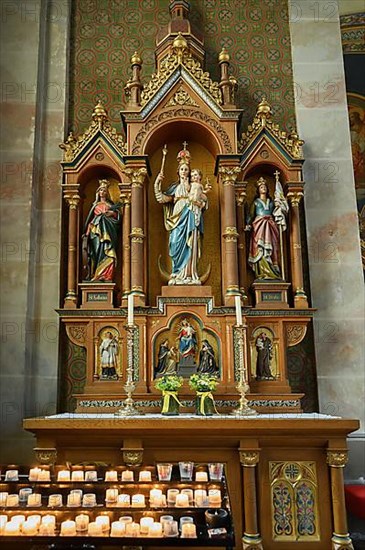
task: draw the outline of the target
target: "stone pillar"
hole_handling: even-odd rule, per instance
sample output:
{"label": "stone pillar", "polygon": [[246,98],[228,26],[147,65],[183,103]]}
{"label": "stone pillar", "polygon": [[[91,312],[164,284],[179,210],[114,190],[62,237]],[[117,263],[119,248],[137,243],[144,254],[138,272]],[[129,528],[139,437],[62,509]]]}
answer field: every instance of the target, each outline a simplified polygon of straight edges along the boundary
{"label": "stone pillar", "polygon": [[127,161],[127,167],[123,172],[130,177],[132,190],[131,193],[131,230],[130,234],[131,238],[131,290],[135,296],[135,305],[145,305],[146,300],[145,281],[145,265],[144,261],[145,255],[145,250],[144,207],[144,183],[147,172],[144,161],[136,162],[132,163],[132,161],[128,162],[129,158]]}
{"label": "stone pillar", "polygon": [[221,216],[222,238],[222,276],[224,305],[234,305],[234,296],[239,294],[237,239],[238,235],[236,224],[235,185],[236,180],[240,170],[237,161],[229,159],[229,161],[219,159],[219,171],[220,181],[223,186]]}
{"label": "stone pillar", "polygon": [[294,183],[288,182],[289,191],[287,195],[291,206],[290,227],[290,251],[292,274],[292,280],[294,299],[294,304],[295,308],[308,308],[308,300],[304,290],[303,274],[302,255],[300,225],[300,216],[299,205],[300,201],[303,196],[303,191]]}
{"label": "stone pillar", "polygon": [[243,502],[244,514],[242,546],[243,550],[263,550],[261,537],[258,530],[257,507],[256,484],[255,468],[259,461],[259,449],[245,449],[239,448],[240,458],[240,462],[242,466],[243,474]]}
{"label": "stone pillar", "polygon": [[343,469],[348,460],[347,451],[341,450],[327,450],[327,462],[330,468],[331,484],[332,509],[333,515],[333,525],[332,550],[342,550],[346,549],[353,550],[353,545],[348,533],[344,489]]}
{"label": "stone pillar", "polygon": [[79,209],[78,209],[80,198],[76,189],[73,191],[67,191],[65,194],[65,199],[69,207],[68,241],[67,276],[67,292],[64,303],[64,308],[76,308],[77,306],[76,278],[77,268],[77,244],[78,222]]}

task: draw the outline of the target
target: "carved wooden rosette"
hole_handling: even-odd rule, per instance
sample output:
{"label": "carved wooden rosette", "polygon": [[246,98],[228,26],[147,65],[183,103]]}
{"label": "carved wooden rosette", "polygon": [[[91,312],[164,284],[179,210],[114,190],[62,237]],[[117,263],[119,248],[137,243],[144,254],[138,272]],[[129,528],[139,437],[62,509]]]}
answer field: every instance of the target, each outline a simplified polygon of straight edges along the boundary
{"label": "carved wooden rosette", "polygon": [[286,323],[286,332],[287,346],[292,347],[300,343],[304,338],[306,334],[307,330],[307,326],[303,324],[296,324]]}
{"label": "carved wooden rosette", "polygon": [[327,449],[327,462],[330,468],[331,484],[332,509],[333,515],[333,523],[332,550],[339,550],[344,549],[349,550],[353,550],[353,545],[348,533],[344,488],[343,469],[347,463],[348,459],[348,454],[347,450],[341,449]]}
{"label": "carved wooden rosette", "polygon": [[239,448],[239,454],[240,462],[242,466],[243,474],[243,483],[244,513],[244,531],[242,539],[242,546],[244,550],[248,550],[252,549],[259,550],[263,550],[261,537],[258,531],[257,502],[257,493],[255,468],[259,462],[260,454],[260,449],[251,449]]}

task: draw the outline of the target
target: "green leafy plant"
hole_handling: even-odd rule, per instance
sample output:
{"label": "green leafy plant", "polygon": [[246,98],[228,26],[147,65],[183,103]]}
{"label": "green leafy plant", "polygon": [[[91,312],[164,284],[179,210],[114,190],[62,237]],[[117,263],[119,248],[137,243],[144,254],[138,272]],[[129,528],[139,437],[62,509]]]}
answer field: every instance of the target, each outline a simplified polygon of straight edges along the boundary
{"label": "green leafy plant", "polygon": [[201,392],[215,391],[219,382],[216,376],[206,373],[201,374],[193,374],[189,380],[189,384],[190,388],[196,391]]}
{"label": "green leafy plant", "polygon": [[183,378],[174,374],[170,374],[168,375],[164,375],[154,381],[155,388],[161,391],[178,391],[183,384]]}

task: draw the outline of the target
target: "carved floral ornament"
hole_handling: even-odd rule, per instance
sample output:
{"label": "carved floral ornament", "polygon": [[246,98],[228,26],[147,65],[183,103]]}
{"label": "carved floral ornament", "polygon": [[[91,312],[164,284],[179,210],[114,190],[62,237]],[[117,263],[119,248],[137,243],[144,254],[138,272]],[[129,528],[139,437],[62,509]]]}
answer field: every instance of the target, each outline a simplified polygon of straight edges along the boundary
{"label": "carved floral ornament", "polygon": [[76,138],[71,131],[64,143],[60,144],[60,148],[64,150],[63,161],[66,162],[72,162],[81,151],[99,131],[103,132],[111,141],[119,152],[123,155],[127,155],[127,146],[122,135],[110,124],[107,113],[107,112],[100,101],[94,109],[92,116],[92,122],[88,129],[81,135]]}
{"label": "carved floral ornament", "polygon": [[258,464],[259,460],[259,451],[246,451],[240,450],[239,452],[241,465],[245,467],[254,467]]}
{"label": "carved floral ornament", "polygon": [[302,324],[296,325],[298,324],[287,324],[286,329],[287,337],[287,341],[288,347],[291,347],[296,345],[302,341],[306,335],[307,329],[306,325]]}
{"label": "carved floral ornament", "polygon": [[239,152],[243,152],[244,149],[263,128],[267,128],[271,133],[283,146],[292,157],[296,159],[302,159],[303,157],[302,146],[304,143],[295,132],[289,134],[286,132],[281,130],[278,124],[276,124],[271,120],[272,114],[271,106],[264,97],[258,106],[255,117],[252,122],[248,127],[246,132],[242,133],[238,146]]}
{"label": "carved floral ornament", "polygon": [[198,105],[195,101],[189,94],[186,90],[180,88],[174,95],[166,104],[165,107],[186,105],[198,107]]}
{"label": "carved floral ornament", "polygon": [[327,450],[327,462],[330,467],[338,467],[342,468],[343,467],[347,464],[348,460],[348,452],[343,450],[339,451],[333,451]]}
{"label": "carved floral ornament", "polygon": [[66,325],[66,332],[68,337],[72,343],[76,345],[85,347],[86,343],[86,325],[80,325]]}

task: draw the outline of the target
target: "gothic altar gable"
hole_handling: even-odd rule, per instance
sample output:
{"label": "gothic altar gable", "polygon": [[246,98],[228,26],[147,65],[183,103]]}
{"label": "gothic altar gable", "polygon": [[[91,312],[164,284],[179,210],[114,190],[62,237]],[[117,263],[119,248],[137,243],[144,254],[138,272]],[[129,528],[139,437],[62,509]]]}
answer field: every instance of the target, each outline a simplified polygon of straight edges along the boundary
{"label": "gothic altar gable", "polygon": [[[192,408],[192,392],[187,382],[192,373],[209,372],[218,377],[217,404],[228,411],[239,397],[236,387],[244,367],[249,401],[256,410],[301,410],[300,395],[292,393],[287,374],[287,349],[303,340],[311,317],[303,281],[299,204],[303,195],[301,139],[295,133],[287,134],[275,123],[270,104],[262,97],[253,120],[243,134],[239,133],[241,111],[235,103],[237,81],[230,73],[230,58],[227,49],[216,53],[221,78],[215,83],[204,67],[204,40],[190,25],[188,1],[170,2],[170,23],[159,31],[156,40],[156,71],[148,81],[143,79],[143,61],[137,51],[131,57],[131,76],[125,87],[126,107],[121,113],[123,133],[112,127],[103,104],[95,106],[90,126],[82,136],[69,135],[64,144],[63,165],[65,290],[60,314],[68,342],[84,350],[87,377],[82,392],[74,395],[78,410],[117,410],[126,395],[128,378],[137,404],[151,410],[159,409],[159,393],[153,382],[164,374],[179,374],[185,379],[181,392],[187,412]],[[133,336],[127,329],[134,324]],[[127,344],[132,337],[133,349]]]}

